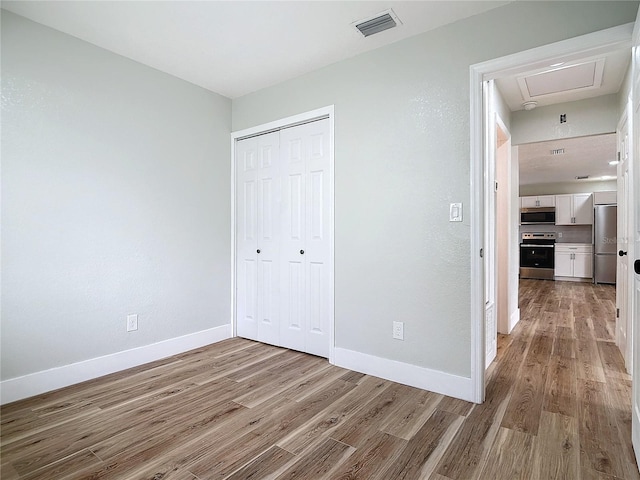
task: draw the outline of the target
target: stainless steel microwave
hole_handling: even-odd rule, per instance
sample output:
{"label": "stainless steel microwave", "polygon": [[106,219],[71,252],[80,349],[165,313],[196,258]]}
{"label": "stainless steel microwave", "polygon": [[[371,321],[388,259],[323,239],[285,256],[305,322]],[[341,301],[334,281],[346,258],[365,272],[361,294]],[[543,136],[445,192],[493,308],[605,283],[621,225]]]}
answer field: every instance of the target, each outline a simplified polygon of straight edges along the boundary
{"label": "stainless steel microwave", "polygon": [[555,207],[539,207],[537,208],[522,208],[520,215],[520,223],[524,225],[535,224],[555,224]]}

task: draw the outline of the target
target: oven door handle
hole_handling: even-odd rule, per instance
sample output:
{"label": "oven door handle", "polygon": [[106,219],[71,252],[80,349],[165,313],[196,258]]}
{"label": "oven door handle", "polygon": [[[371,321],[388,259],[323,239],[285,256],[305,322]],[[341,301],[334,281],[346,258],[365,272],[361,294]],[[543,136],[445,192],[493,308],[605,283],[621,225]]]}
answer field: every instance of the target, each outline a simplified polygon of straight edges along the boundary
{"label": "oven door handle", "polygon": [[538,248],[554,248],[554,245],[536,244],[520,244],[521,247],[525,247],[529,248],[533,247]]}

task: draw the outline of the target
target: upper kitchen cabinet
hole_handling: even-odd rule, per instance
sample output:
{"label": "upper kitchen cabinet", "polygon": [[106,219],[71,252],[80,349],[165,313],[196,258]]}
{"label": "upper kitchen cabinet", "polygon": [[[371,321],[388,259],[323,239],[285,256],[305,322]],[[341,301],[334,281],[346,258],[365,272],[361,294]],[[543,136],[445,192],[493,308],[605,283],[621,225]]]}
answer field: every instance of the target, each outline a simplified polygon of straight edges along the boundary
{"label": "upper kitchen cabinet", "polygon": [[599,192],[594,192],[593,195],[594,205],[602,205],[613,204],[613,205],[617,204],[617,191],[601,191]]}
{"label": "upper kitchen cabinet", "polygon": [[583,194],[555,195],[556,217],[556,225],[593,225],[593,197],[590,193]]}
{"label": "upper kitchen cabinet", "polygon": [[544,195],[540,196],[526,196],[520,197],[521,203],[521,208],[551,207],[555,207],[555,195]]}

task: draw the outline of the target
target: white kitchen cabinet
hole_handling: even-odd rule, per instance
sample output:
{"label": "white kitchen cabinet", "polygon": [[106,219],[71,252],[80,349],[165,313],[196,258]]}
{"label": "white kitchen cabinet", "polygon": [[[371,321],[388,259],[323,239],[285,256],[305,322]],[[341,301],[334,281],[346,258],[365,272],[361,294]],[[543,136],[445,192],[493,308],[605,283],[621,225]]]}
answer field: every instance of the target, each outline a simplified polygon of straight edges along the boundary
{"label": "white kitchen cabinet", "polygon": [[576,252],[574,254],[574,277],[579,278],[593,278],[593,257],[592,253]]}
{"label": "white kitchen cabinet", "polygon": [[554,273],[556,278],[560,277],[581,279],[593,277],[593,247],[589,244],[561,244],[555,243],[555,269]]}
{"label": "white kitchen cabinet", "polygon": [[546,195],[542,196],[538,196],[538,206],[541,207],[554,207],[555,205],[555,195]]}
{"label": "white kitchen cabinet", "polygon": [[617,191],[602,191],[600,192],[594,192],[593,195],[594,205],[608,205],[617,204]]}
{"label": "white kitchen cabinet", "polygon": [[556,244],[554,263],[555,261],[555,265],[554,276],[559,277],[573,277],[573,256],[570,251],[559,251]]}
{"label": "white kitchen cabinet", "polygon": [[593,203],[592,194],[574,194],[573,197],[574,219],[575,224],[593,225]]}
{"label": "white kitchen cabinet", "polygon": [[556,195],[556,225],[568,225],[573,224],[573,195]]}
{"label": "white kitchen cabinet", "polygon": [[575,194],[555,195],[556,213],[556,225],[593,225],[593,197],[589,192],[584,194]]}
{"label": "white kitchen cabinet", "polygon": [[521,208],[551,207],[555,207],[555,195],[544,195],[540,196],[528,196],[520,197],[520,203]]}

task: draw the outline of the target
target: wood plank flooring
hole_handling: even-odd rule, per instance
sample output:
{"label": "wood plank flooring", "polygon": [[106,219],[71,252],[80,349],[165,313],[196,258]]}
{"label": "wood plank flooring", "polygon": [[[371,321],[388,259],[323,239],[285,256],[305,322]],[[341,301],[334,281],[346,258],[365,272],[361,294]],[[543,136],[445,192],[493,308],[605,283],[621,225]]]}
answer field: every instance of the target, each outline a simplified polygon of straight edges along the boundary
{"label": "wood plank flooring", "polygon": [[158,480],[237,479],[364,479],[368,480],[569,479],[573,480],[640,479],[631,444],[631,378],[626,374],[620,353],[614,344],[615,288],[581,283],[522,280],[520,294],[521,321],[511,336],[499,336],[498,359],[489,367],[486,403],[476,405],[332,366],[323,359],[238,338],[1,407],[0,463],[2,479],[141,479]]}

